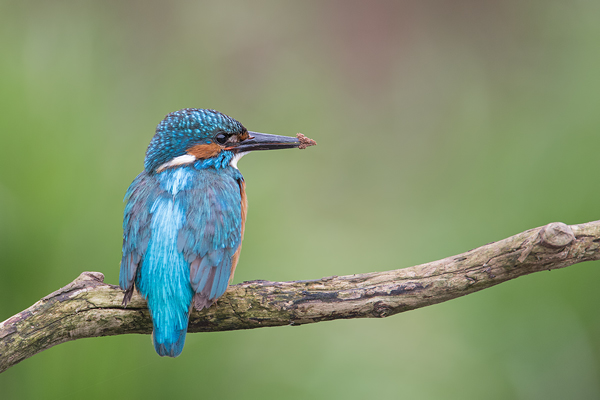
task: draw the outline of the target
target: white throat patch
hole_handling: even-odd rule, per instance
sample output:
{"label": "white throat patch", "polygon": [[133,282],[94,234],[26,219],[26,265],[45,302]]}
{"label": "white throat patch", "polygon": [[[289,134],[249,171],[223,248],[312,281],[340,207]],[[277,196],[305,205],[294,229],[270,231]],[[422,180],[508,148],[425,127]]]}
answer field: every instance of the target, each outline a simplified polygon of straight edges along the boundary
{"label": "white throat patch", "polygon": [[237,164],[240,159],[245,155],[249,153],[247,152],[242,152],[234,155],[233,159],[231,160],[230,165],[231,166],[237,169],[238,169]]}

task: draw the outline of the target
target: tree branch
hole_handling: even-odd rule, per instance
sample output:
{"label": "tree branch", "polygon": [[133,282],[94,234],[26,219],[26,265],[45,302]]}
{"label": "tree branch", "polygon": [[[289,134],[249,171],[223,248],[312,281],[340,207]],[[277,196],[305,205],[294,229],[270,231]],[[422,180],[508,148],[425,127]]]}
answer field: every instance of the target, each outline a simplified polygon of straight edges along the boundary
{"label": "tree branch", "polygon": [[[323,278],[318,280],[286,282],[252,281],[231,286],[215,306],[201,312],[194,311],[190,318],[188,332],[221,331],[285,325],[297,325],[337,319],[383,317],[445,301],[484,289],[517,277],[544,270],[557,269],[581,262],[600,259],[600,220],[584,224],[569,226],[562,223],[555,223],[523,232],[503,240],[486,245],[459,255],[420,265],[392,271]],[[103,283],[104,276],[98,272],[84,272],[75,281],[42,299],[27,309],[0,324],[0,372],[33,355],[57,344],[82,338],[133,333],[149,334],[153,329],[145,301],[136,292],[127,308],[122,307],[123,291],[117,286]]]}

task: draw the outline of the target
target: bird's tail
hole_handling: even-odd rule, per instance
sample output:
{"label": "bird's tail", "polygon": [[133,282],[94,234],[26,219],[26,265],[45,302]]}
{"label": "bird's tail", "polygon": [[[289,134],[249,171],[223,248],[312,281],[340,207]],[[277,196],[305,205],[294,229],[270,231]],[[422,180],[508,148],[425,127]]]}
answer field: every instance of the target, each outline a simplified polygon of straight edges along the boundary
{"label": "bird's tail", "polygon": [[188,327],[190,308],[192,301],[192,291],[188,284],[188,288],[179,288],[178,295],[167,296],[166,292],[154,293],[147,298],[150,311],[152,317],[153,329],[152,338],[156,352],[161,356],[177,357],[182,352]]}
{"label": "bird's tail", "polygon": [[[146,297],[152,318],[153,328],[153,341],[156,352],[161,356],[177,357],[183,350],[189,319],[190,308],[192,303],[193,291],[188,282],[190,273],[181,268],[181,270],[154,271],[154,275],[141,273],[136,283],[142,294]],[[180,266],[176,262],[170,265]],[[166,271],[172,274],[168,278]]]}
{"label": "bird's tail", "polygon": [[155,324],[152,336],[154,347],[157,353],[161,356],[178,357],[181,353],[184,346],[187,329],[187,323],[185,329],[178,329],[171,327],[157,327]]}

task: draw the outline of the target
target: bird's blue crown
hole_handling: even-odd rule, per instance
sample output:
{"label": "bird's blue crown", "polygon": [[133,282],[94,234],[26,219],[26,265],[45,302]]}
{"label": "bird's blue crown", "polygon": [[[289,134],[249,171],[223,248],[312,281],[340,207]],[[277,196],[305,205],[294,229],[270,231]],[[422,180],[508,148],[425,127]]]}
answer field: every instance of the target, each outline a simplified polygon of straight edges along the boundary
{"label": "bird's blue crown", "polygon": [[186,108],[169,114],[158,124],[155,134],[148,147],[144,165],[147,172],[151,174],[155,172],[157,168],[177,157],[185,155],[188,149],[200,144],[210,144],[215,136],[221,132],[238,135],[246,131],[243,125],[236,120],[215,110],[205,109]]}

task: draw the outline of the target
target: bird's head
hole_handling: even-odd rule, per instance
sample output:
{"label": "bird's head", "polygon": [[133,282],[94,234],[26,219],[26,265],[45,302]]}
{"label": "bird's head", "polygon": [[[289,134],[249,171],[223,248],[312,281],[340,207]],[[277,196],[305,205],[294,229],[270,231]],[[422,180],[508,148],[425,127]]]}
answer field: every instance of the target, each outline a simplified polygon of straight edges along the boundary
{"label": "bird's head", "polygon": [[229,165],[236,166],[237,160],[249,151],[300,147],[303,148],[316,143],[300,135],[296,138],[254,132],[250,132],[240,123],[234,119],[215,110],[187,108],[168,114],[159,124],[146,152],[145,169],[150,173],[158,173],[168,168],[195,163],[199,168],[223,168]]}

